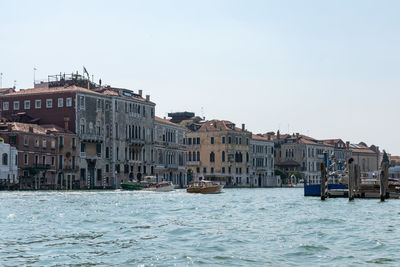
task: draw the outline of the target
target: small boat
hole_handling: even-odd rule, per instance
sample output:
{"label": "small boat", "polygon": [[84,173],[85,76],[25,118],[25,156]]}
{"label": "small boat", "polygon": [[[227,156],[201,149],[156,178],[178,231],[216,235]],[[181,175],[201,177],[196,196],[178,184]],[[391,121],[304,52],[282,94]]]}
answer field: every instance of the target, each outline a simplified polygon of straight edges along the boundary
{"label": "small boat", "polygon": [[149,191],[160,192],[167,192],[174,191],[175,189],[175,185],[171,184],[173,183],[168,181],[164,181],[159,183],[151,185],[150,185],[144,188],[143,190]]}
{"label": "small boat", "polygon": [[224,186],[220,184],[212,181],[202,180],[203,181],[195,182],[191,183],[187,189],[187,193],[195,193],[210,194],[221,193],[221,191],[223,187]]}
{"label": "small boat", "polygon": [[121,188],[121,189],[128,190],[140,190],[144,189],[144,186],[141,185],[135,182],[127,181],[129,182],[123,182],[120,184]]}

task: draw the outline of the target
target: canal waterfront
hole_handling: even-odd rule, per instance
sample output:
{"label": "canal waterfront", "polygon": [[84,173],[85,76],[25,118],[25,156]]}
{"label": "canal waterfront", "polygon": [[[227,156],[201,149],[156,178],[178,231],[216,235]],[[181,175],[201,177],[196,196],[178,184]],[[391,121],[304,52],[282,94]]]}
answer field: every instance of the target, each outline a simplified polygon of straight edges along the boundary
{"label": "canal waterfront", "polygon": [[168,193],[160,193],[136,191],[14,192],[0,192],[0,266],[58,266],[62,265],[81,266],[193,266],[290,266],[323,265],[333,266],[386,264],[392,266],[400,266],[400,200],[389,200],[381,204],[378,200],[357,200],[350,202],[346,199],[332,199],[322,202],[317,198],[303,198],[303,189],[224,189],[224,193],[216,195],[187,194],[183,189]]}

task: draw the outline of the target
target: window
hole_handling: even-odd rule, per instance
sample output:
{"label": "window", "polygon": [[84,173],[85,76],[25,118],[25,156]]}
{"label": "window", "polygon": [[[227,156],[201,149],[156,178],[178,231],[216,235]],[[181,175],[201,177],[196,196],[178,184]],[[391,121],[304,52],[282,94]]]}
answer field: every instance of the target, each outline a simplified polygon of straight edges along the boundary
{"label": "window", "polygon": [[211,167],[210,172],[213,173],[214,173],[214,169],[215,168]]}
{"label": "window", "polygon": [[210,154],[210,162],[215,162],[215,154],[216,153],[212,152]]}
{"label": "window", "polygon": [[197,151],[197,161],[200,161],[200,151]]}
{"label": "window", "polygon": [[64,146],[64,141],[63,136],[60,136],[59,139],[59,146],[62,147]]}
{"label": "window", "polygon": [[14,110],[19,110],[19,101],[14,101],[13,105],[14,103]]}
{"label": "window", "polygon": [[76,139],[74,138],[72,138],[72,148],[76,148]]}
{"label": "window", "polygon": [[80,105],[80,109],[83,110],[85,109],[85,97],[84,96],[80,96],[79,99]]}
{"label": "window", "polygon": [[225,136],[223,136],[222,139],[222,144],[225,144]]}
{"label": "window", "polygon": [[222,167],[222,173],[225,173],[225,167]]}
{"label": "window", "polygon": [[39,139],[39,138],[35,138],[35,147],[39,147],[39,142],[40,144]]}
{"label": "window", "polygon": [[225,151],[222,151],[222,162],[225,162]]}
{"label": "window", "polygon": [[96,144],[96,152],[98,157],[101,157],[101,144]]}
{"label": "window", "polygon": [[63,107],[63,98],[58,98],[58,107]]}
{"label": "window", "polygon": [[86,149],[85,144],[86,143],[81,143],[81,147],[80,152],[84,153]]}
{"label": "window", "polygon": [[26,154],[24,154],[24,164],[27,165],[28,165],[28,155]]}
{"label": "window", "polygon": [[72,169],[75,169],[75,156],[72,156]]}
{"label": "window", "polygon": [[230,135],[228,138],[228,144],[231,144],[232,141]]}
{"label": "window", "polygon": [[42,156],[42,164],[45,165],[46,165],[46,156]]}
{"label": "window", "polygon": [[80,133],[83,134],[85,133],[85,120],[83,119],[81,119],[80,124]]}
{"label": "window", "polygon": [[41,100],[35,100],[35,107],[36,109],[40,109],[41,107]]}
{"label": "window", "polygon": [[7,153],[3,153],[2,156],[2,164],[4,165],[8,165],[8,154]]}
{"label": "window", "polygon": [[72,98],[70,97],[68,98],[66,98],[66,107],[72,107]]}
{"label": "window", "polygon": [[53,103],[52,99],[47,99],[46,102],[46,108],[52,108],[53,104]]}
{"label": "window", "polygon": [[63,169],[63,155],[59,155],[59,169]]}
{"label": "window", "polygon": [[51,165],[54,166],[55,164],[55,157],[51,157]]}
{"label": "window", "polygon": [[206,173],[207,172],[207,168],[205,166],[203,169],[203,173]]}
{"label": "window", "polygon": [[211,144],[214,144],[214,137],[211,137]]}
{"label": "window", "polygon": [[109,156],[109,147],[106,147],[106,154],[105,156],[108,160]]}
{"label": "window", "polygon": [[24,146],[28,146],[29,145],[29,141],[28,136],[24,136]]}
{"label": "window", "polygon": [[55,149],[55,140],[51,140],[51,148],[54,149]]}
{"label": "window", "polygon": [[30,109],[30,100],[25,100],[24,103],[24,109]]}
{"label": "window", "polygon": [[9,102],[3,102],[3,109],[4,111],[9,110]]}
{"label": "window", "polygon": [[106,164],[106,169],[105,167],[107,173],[108,171],[109,173],[109,164]]}

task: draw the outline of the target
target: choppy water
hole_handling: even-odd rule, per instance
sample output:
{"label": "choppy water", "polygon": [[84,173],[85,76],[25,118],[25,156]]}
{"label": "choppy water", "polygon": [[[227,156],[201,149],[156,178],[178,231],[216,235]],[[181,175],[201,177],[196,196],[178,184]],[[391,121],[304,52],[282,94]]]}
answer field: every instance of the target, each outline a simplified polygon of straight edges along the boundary
{"label": "choppy water", "polygon": [[284,266],[323,265],[330,266],[386,264],[392,266],[400,266],[400,200],[390,200],[382,204],[377,200],[357,200],[351,203],[344,199],[332,199],[322,202],[317,198],[304,198],[302,189],[226,189],[224,194],[212,195],[188,194],[183,190],[168,193],[112,191],[100,192],[0,192],[0,266],[58,266],[62,265],[79,266],[185,266],[189,265],[218,266]]}

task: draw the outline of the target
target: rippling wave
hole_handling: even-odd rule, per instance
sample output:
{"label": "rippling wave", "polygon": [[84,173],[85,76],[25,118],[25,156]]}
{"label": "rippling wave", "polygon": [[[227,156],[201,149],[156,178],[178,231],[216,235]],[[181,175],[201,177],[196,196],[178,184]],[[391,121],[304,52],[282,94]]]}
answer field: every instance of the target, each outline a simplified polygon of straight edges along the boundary
{"label": "rippling wave", "polygon": [[390,266],[400,266],[399,245],[400,213],[399,200],[389,200],[384,203],[374,200],[357,200],[351,203],[344,199],[332,199],[322,202],[317,198],[304,198],[302,189],[225,189],[225,194],[213,195],[186,194],[183,189],[168,193],[115,191],[35,192],[0,192],[0,266],[173,266],[303,266],[307,265],[344,266],[359,266],[383,264]]}

